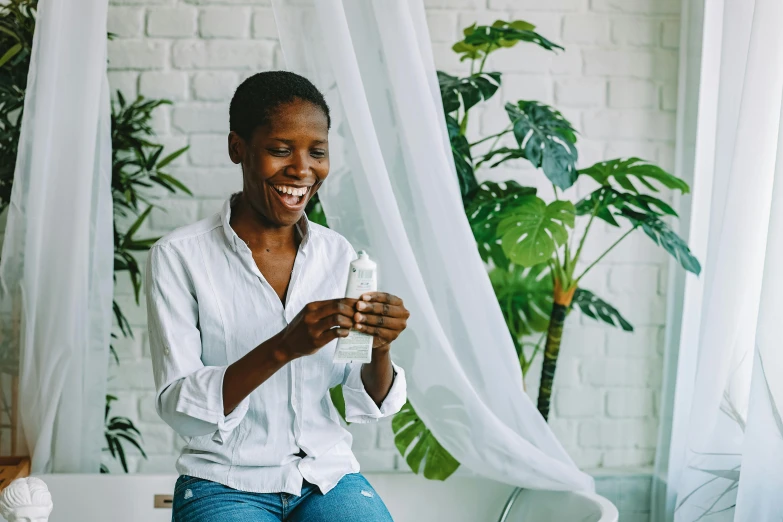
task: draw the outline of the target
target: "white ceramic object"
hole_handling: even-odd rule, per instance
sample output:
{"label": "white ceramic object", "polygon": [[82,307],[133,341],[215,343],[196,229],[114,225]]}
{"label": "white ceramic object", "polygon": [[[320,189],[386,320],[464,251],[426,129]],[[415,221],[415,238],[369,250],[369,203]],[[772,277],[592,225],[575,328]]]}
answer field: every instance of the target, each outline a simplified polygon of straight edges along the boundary
{"label": "white ceramic object", "polygon": [[[455,476],[444,482],[429,481],[419,476],[401,473],[366,473],[365,475],[386,503],[396,522],[494,522],[498,520],[513,487],[477,477]],[[42,477],[48,485],[57,508],[50,517],[50,522],[171,522],[171,509],[154,508],[155,494],[172,495],[176,478],[172,475],[46,475]],[[507,522],[618,522],[617,509],[606,499],[597,495],[560,492],[526,490],[517,498]]]}
{"label": "white ceramic object", "polygon": [[52,499],[46,483],[42,479],[35,477],[27,477],[14,480],[0,493],[0,513],[7,522],[48,522],[53,506]]}

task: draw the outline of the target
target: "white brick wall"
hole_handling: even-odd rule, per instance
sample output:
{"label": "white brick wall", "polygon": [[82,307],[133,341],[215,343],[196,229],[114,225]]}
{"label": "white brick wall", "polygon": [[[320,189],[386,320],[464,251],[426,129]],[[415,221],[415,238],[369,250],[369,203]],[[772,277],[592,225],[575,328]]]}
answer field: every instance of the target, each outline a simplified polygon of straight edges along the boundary
{"label": "white brick wall", "polygon": [[[438,68],[454,73],[466,72],[449,48],[464,26],[504,18],[525,19],[536,24],[543,35],[567,48],[556,55],[525,45],[490,58],[487,69],[504,72],[503,91],[469,123],[475,137],[496,132],[507,124],[502,102],[533,98],[555,104],[580,131],[580,156],[582,165],[610,157],[638,155],[671,170],[673,161],[680,0],[424,0]],[[155,121],[162,142],[173,148],[188,144],[192,149],[170,169],[194,191],[196,197],[165,199],[166,212],[154,212],[146,232],[158,234],[216,212],[225,196],[241,187],[240,173],[226,155],[227,105],[238,82],[252,72],[282,66],[270,0],[112,0],[108,29],[117,36],[110,44],[110,83],[128,96],[166,97],[174,101]],[[576,312],[570,317],[561,352],[551,425],[578,464],[588,468],[650,466],[654,455],[661,370],[667,257],[644,236],[633,237],[604,260],[586,280],[586,286],[611,302],[637,327],[634,335],[604,327]],[[136,339],[116,343],[123,365],[114,373],[109,387],[121,398],[113,410],[137,421],[144,435],[150,460],[131,457],[131,468],[146,472],[170,472],[181,441],[164,426],[155,414],[143,309],[135,309],[128,285],[123,283],[121,301],[136,331]],[[357,455],[367,470],[407,469],[394,447],[389,422],[377,426],[351,425]],[[484,178],[504,179],[510,176],[547,190],[541,174],[511,167],[482,172]],[[610,226],[598,226],[584,252],[592,260],[619,236]],[[540,366],[534,366],[528,377],[527,387],[534,396]],[[582,182],[576,191],[585,194]]]}

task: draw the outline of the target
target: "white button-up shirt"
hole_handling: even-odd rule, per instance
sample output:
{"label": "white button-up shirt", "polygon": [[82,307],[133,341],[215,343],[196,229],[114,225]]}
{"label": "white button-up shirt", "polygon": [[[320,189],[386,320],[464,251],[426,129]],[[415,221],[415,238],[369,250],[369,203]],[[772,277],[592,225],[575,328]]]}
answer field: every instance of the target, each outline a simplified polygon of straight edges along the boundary
{"label": "white button-up shirt", "polygon": [[147,292],[149,339],[157,394],[155,403],[160,417],[188,441],[175,465],[179,473],[218,482],[235,489],[252,492],[283,492],[300,495],[303,477],[326,493],[346,474],[359,471],[359,465],[351,450],[352,435],[341,425],[340,418],[330,398],[329,389],[342,383],[347,421],[357,423],[372,422],[400,411],[406,399],[405,374],[396,364],[393,386],[379,409],[363,387],[360,364],[333,364],[335,340],[311,356],[301,357],[285,365],[249,395],[229,414],[224,416],[222,387],[226,367],[280,331],[310,302],[344,297],[350,263],[357,256],[348,241],[336,232],[303,219],[297,227],[302,236],[284,305],[257,267],[249,248],[230,227],[231,199],[219,214],[166,235],[151,250],[147,267]]}

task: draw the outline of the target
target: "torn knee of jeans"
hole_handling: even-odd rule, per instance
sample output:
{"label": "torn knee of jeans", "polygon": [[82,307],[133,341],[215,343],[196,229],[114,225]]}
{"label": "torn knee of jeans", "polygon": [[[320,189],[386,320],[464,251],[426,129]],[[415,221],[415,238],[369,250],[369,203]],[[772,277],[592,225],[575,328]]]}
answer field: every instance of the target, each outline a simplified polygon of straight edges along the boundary
{"label": "torn knee of jeans", "polygon": [[193,493],[191,489],[186,489],[184,493],[184,498],[185,500],[189,499],[193,497]]}
{"label": "torn knee of jeans", "polygon": [[374,494],[370,491],[365,490],[361,490],[361,494],[366,497],[371,498],[375,497],[374,496]]}

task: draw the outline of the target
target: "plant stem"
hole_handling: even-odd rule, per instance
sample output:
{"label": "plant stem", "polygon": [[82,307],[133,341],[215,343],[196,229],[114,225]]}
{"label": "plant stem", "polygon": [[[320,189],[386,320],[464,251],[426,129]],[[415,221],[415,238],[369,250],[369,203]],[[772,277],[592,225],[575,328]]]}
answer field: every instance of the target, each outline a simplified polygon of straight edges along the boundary
{"label": "plant stem", "polygon": [[490,147],[490,149],[484,156],[481,160],[477,162],[475,168],[478,169],[485,161],[485,159],[493,153],[497,144],[502,136],[509,132],[513,126],[513,122],[500,133],[495,135],[496,139],[495,140]]}
{"label": "plant stem", "polygon": [[492,44],[489,44],[487,49],[481,62],[478,74],[482,73],[488,56],[492,50]]}
{"label": "plant stem", "polygon": [[476,142],[472,143],[469,144],[469,147],[473,147],[494,138],[496,138],[496,142],[501,137],[506,134],[511,130],[510,126],[506,128],[506,129],[499,133],[488,136]]}
{"label": "plant stem", "polygon": [[576,284],[597,264],[608,254],[622,241],[631,233],[636,229],[636,227],[632,227],[616,241],[600,256],[584,270],[580,276],[576,278],[575,282]]}
{"label": "plant stem", "polygon": [[502,133],[498,134],[495,140],[490,147],[490,151],[486,154],[488,155],[491,154],[502,136],[506,134],[507,132],[511,131],[513,127],[513,122],[506,127]]}
{"label": "plant stem", "polygon": [[595,218],[599,209],[600,201],[596,200],[591,214],[587,225],[583,235],[580,241],[579,246],[575,255],[571,266],[575,268],[577,264],[586,240],[588,233]]}
{"label": "plant stem", "polygon": [[538,410],[547,421],[551,402],[552,389],[565,321],[576,287],[564,288],[560,285],[559,281],[555,280],[554,291],[554,299],[549,326],[546,336],[546,340],[538,398]]}
{"label": "plant stem", "polygon": [[540,350],[541,348],[542,343],[546,340],[547,336],[547,332],[544,332],[538,342],[534,345],[534,349],[529,360],[532,362]]}
{"label": "plant stem", "polygon": [[465,110],[464,115],[461,121],[460,122],[460,134],[464,136],[466,134],[468,119],[468,110]]}

